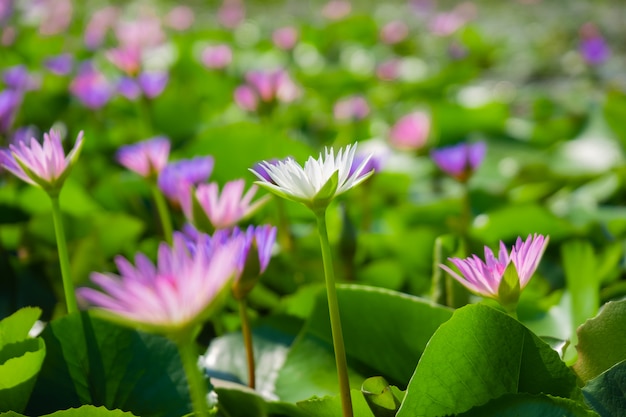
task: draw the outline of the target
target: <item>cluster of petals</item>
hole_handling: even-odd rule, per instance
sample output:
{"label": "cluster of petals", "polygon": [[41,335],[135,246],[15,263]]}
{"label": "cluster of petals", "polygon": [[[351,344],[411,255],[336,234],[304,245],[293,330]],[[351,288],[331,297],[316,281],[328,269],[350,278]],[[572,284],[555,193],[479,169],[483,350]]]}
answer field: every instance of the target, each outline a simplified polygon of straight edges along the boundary
{"label": "cluster of petals", "polygon": [[180,233],[175,233],[172,247],[162,243],[159,247],[156,266],[144,254],[138,253],[135,258],[135,265],[121,256],[116,258],[115,262],[120,275],[108,273],[91,273],[91,281],[102,289],[84,287],[77,290],[79,296],[92,306],[105,311],[122,320],[150,329],[162,332],[175,331],[205,319],[214,302],[235,276],[237,272],[238,259],[241,253],[242,239],[235,237],[215,242],[207,234],[199,234],[193,245],[203,250],[191,250],[185,236]]}
{"label": "cluster of petals", "polygon": [[190,199],[191,187],[198,184],[206,182],[211,175],[214,165],[214,158],[211,156],[200,156],[189,159],[185,159],[168,163],[160,173],[158,179],[158,185],[162,192],[170,201],[179,203]]}
{"label": "cluster of petals", "polygon": [[243,109],[249,111],[256,111],[260,103],[267,103],[282,102],[286,103],[294,101],[298,97],[300,93],[298,88],[285,70],[280,69],[269,71],[250,71],[245,75],[246,83],[238,87],[234,93],[234,97],[237,104]]}
{"label": "cluster of petals", "polygon": [[511,261],[517,272],[519,278],[520,290],[526,286],[536,270],[549,241],[549,237],[537,234],[527,236],[525,241],[518,237],[509,254],[505,244],[501,241],[497,258],[489,247],[485,247],[485,261],[481,260],[478,256],[474,255],[465,259],[453,258],[448,259],[459,269],[460,275],[444,264],[439,266],[468,289],[476,294],[491,298],[498,299],[498,291],[505,272]]}
{"label": "cluster of petals", "polygon": [[16,144],[11,144],[8,149],[0,149],[0,164],[14,175],[28,183],[39,186],[47,190],[59,190],[64,180],[79,154],[83,143],[83,131],[80,132],[73,148],[66,156],[62,145],[60,133],[51,129],[49,133],[44,133],[42,145],[34,137],[29,141],[22,141]]}
{"label": "cluster of petals", "polygon": [[338,181],[337,187],[332,198],[343,193],[362,182],[371,175],[373,171],[366,171],[370,157],[364,158],[358,166],[354,168],[354,161],[357,147],[355,143],[337,151],[336,156],[333,148],[326,148],[324,154],[320,153],[318,160],[310,156],[303,167],[292,158],[270,162],[264,161],[259,164],[260,169],[250,169],[260,180],[256,182],[271,191],[283,197],[304,203],[312,203],[320,191],[337,171]]}
{"label": "cluster of petals", "polygon": [[486,153],[486,144],[481,141],[473,143],[462,143],[447,147],[436,149],[430,152],[433,160],[440,169],[460,181],[464,181],[468,179],[471,174],[482,164]]}
{"label": "cluster of petals", "polygon": [[116,157],[117,161],[123,166],[139,174],[144,177],[156,177],[166,165],[168,161],[171,143],[167,137],[159,136],[135,144],[123,146],[119,148]]}
{"label": "cluster of petals", "polygon": [[[264,203],[267,199],[260,199],[254,202],[252,200],[256,192],[258,187],[252,186],[244,195],[245,181],[242,179],[227,182],[223,187],[220,193],[218,184],[214,182],[206,184],[199,184],[195,191],[194,197],[210,222],[214,229],[224,229],[231,228],[251,214]],[[192,198],[180,202],[184,212],[187,218],[197,223],[197,219],[194,218],[193,206]]]}

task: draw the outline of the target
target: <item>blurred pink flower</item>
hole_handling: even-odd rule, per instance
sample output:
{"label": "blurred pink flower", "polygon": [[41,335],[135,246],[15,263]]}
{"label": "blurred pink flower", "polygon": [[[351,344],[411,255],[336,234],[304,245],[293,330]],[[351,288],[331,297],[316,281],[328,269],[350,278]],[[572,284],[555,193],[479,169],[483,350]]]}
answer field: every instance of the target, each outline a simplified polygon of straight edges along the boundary
{"label": "blurred pink flower", "polygon": [[114,87],[104,75],[94,67],[90,61],[82,64],[76,76],[70,83],[70,92],[75,96],[87,107],[93,109],[97,109],[103,107],[110,99],[114,92]]}
{"label": "blurred pink flower", "polygon": [[549,241],[549,237],[537,234],[527,236],[526,242],[518,237],[515,244],[511,249],[510,256],[504,243],[500,240],[500,247],[497,259],[491,249],[485,246],[485,262],[475,255],[465,259],[455,258],[447,258],[459,269],[460,275],[447,266],[442,264],[439,266],[468,289],[476,294],[498,300],[500,298],[499,289],[505,272],[511,261],[519,277],[520,290],[526,286],[536,270]]}
{"label": "blurred pink flower", "polygon": [[127,48],[135,48],[141,50],[148,48],[159,46],[165,41],[166,37],[159,18],[155,15],[153,10],[149,9],[142,9],[143,13],[138,18],[131,20],[125,20],[119,21],[115,24],[114,29],[115,34],[120,46]]}
{"label": "blurred pink flower", "polygon": [[136,47],[117,47],[104,52],[107,59],[122,71],[129,75],[136,75],[139,71],[141,67],[141,50]]}
{"label": "blurred pink flower", "polygon": [[194,12],[190,7],[182,5],[178,5],[171,9],[166,15],[164,20],[167,25],[172,28],[178,31],[184,31],[190,28],[195,20],[195,16]]}
{"label": "blurred pink flower", "polygon": [[163,136],[158,136],[135,144],[123,146],[118,149],[116,156],[117,161],[126,168],[133,171],[146,178],[156,178],[161,171],[166,165],[169,157],[170,147],[170,142],[168,138]]}
{"label": "blurred pink flower", "polygon": [[238,106],[244,110],[252,112],[256,111],[258,106],[258,99],[256,94],[252,87],[245,85],[236,88],[234,92],[234,99]]}
{"label": "blurred pink flower", "polygon": [[100,9],[93,13],[88,23],[84,33],[84,41],[87,47],[91,49],[96,49],[103,44],[108,30],[113,27],[119,16],[120,11],[117,7],[111,6],[107,6],[107,7]]}
{"label": "blurred pink flower", "polygon": [[[224,229],[233,227],[239,222],[250,215],[255,211],[267,200],[266,198],[260,199],[253,203],[252,200],[258,188],[254,185],[244,194],[245,181],[242,179],[228,182],[225,184],[220,195],[217,183],[200,184],[195,191],[195,197],[202,208],[204,213],[214,229]],[[193,208],[190,201],[181,201],[182,208],[187,218],[197,223],[197,219],[194,218]]]}
{"label": "blurred pink flower", "polygon": [[83,131],[79,133],[73,148],[66,156],[62,146],[60,134],[53,130],[44,134],[42,146],[35,138],[30,138],[30,144],[24,141],[9,145],[9,148],[0,150],[0,165],[27,183],[41,187],[47,191],[58,193],[80,153],[83,143]]}
{"label": "blurred pink flower", "polygon": [[333,113],[336,120],[361,120],[368,116],[370,111],[370,107],[364,97],[360,96],[351,96],[339,100],[334,104]]}
{"label": "blurred pink flower", "polygon": [[246,74],[246,84],[237,88],[234,94],[235,100],[240,107],[247,111],[256,110],[260,101],[266,103],[282,102],[286,103],[294,101],[299,95],[299,89],[291,79],[285,70],[280,69],[272,71],[251,71]]}
{"label": "blurred pink flower", "polygon": [[224,0],[218,11],[218,18],[220,23],[224,26],[231,29],[235,28],[244,21],[245,15],[245,8],[244,3],[240,0]]}
{"label": "blurred pink flower", "polygon": [[212,69],[220,69],[224,68],[230,64],[233,58],[232,51],[229,45],[225,44],[219,44],[215,45],[211,45],[204,48],[201,55],[201,61],[207,68]]}
{"label": "blurred pink flower", "polygon": [[453,12],[437,13],[431,20],[429,24],[429,29],[434,35],[441,36],[447,36],[452,34],[462,27],[465,23],[465,19],[457,13]]}
{"label": "blurred pink flower", "polygon": [[274,45],[281,49],[286,50],[290,50],[295,46],[298,41],[299,35],[297,28],[292,26],[288,26],[286,27],[278,28],[272,33],[272,38]]}
{"label": "blurred pink flower", "polygon": [[400,73],[400,69],[402,62],[400,59],[390,59],[379,64],[376,69],[376,74],[378,78],[384,81],[390,81],[394,80],[398,78]]}
{"label": "blurred pink flower", "polygon": [[400,118],[391,129],[389,135],[389,140],[392,146],[401,150],[413,151],[421,148],[426,144],[430,130],[430,118],[428,114],[422,111],[416,111]]}
{"label": "blurred pink flower", "polygon": [[380,37],[383,42],[387,44],[394,44],[398,43],[402,41],[407,37],[409,33],[409,29],[407,24],[399,20],[395,20],[388,23],[383,26],[380,32]]}
{"label": "blurred pink flower", "polygon": [[44,0],[39,2],[39,5],[34,7],[39,7],[41,8],[40,12],[42,17],[39,28],[39,33],[45,36],[50,36],[65,32],[70,24],[72,19],[73,9],[72,0]]}
{"label": "blurred pink flower", "polygon": [[322,15],[328,19],[333,20],[339,20],[345,17],[350,14],[352,7],[351,2],[344,0],[331,0],[326,3],[322,9]]}
{"label": "blurred pink flower", "polygon": [[111,318],[150,331],[167,334],[199,324],[210,317],[225,292],[230,289],[230,284],[236,273],[243,242],[242,237],[237,237],[215,241],[208,235],[201,234],[192,242],[188,242],[182,234],[175,232],[172,247],[162,242],[158,249],[157,263],[153,264],[145,254],[136,254],[134,266],[125,258],[118,256],[115,260],[120,276],[108,273],[91,273],[91,281],[99,286],[101,290],[84,287],[77,290],[79,297]]}

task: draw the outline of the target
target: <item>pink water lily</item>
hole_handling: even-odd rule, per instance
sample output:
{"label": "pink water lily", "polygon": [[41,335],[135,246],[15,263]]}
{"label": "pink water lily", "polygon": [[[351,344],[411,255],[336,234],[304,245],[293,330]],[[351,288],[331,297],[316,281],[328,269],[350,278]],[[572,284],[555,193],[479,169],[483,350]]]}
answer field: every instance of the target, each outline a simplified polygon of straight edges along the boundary
{"label": "pink water lily", "polygon": [[[219,187],[217,183],[200,184],[195,191],[195,197],[204,214],[214,229],[224,229],[232,227],[255,211],[267,200],[266,198],[260,199],[253,203],[252,200],[258,188],[259,187],[253,185],[244,195],[245,181],[241,179],[228,182],[223,186],[221,193],[219,191]],[[197,223],[199,219],[194,218],[195,214],[193,211],[192,200],[181,201],[182,208],[187,217]]]}
{"label": "pink water lily", "polygon": [[118,151],[116,156],[117,160],[120,164],[144,177],[156,177],[166,165],[169,157],[170,147],[170,142],[168,138],[160,136],[134,144],[121,147]]}
{"label": "pink water lily", "polygon": [[468,289],[476,294],[495,299],[499,299],[499,288],[506,270],[511,261],[519,277],[520,290],[526,286],[533,275],[546,248],[549,240],[549,236],[534,234],[523,241],[519,236],[509,255],[509,251],[501,240],[497,258],[489,247],[485,247],[485,261],[481,260],[478,256],[474,255],[465,259],[453,258],[448,259],[459,269],[460,275],[444,264],[439,266]]}
{"label": "pink water lily", "polygon": [[49,192],[58,192],[80,153],[83,143],[83,131],[80,132],[73,148],[66,156],[62,146],[60,133],[54,130],[44,134],[42,145],[35,138],[31,138],[30,142],[24,141],[5,149],[0,150],[0,164],[7,170],[26,182],[43,188]]}
{"label": "pink water lily", "polygon": [[122,257],[117,257],[115,261],[120,275],[96,272],[91,274],[91,281],[102,289],[84,287],[77,290],[79,297],[108,317],[124,323],[160,333],[174,332],[200,322],[207,318],[214,310],[220,295],[228,289],[231,281],[236,275],[243,242],[240,236],[213,242],[212,237],[200,233],[193,245],[203,250],[191,249],[184,235],[176,233],[171,247],[164,243],[160,245],[156,264],[152,263],[146,255],[139,253],[135,258],[135,265]]}

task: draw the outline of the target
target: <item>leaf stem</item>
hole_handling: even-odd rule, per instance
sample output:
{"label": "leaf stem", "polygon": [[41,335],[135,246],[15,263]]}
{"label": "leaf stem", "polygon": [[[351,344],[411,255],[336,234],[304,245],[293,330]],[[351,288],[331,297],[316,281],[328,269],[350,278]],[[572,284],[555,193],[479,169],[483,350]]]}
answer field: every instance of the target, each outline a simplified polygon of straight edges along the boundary
{"label": "leaf stem", "polygon": [[241,324],[241,329],[243,337],[246,354],[248,370],[248,385],[251,389],[255,389],[255,363],[253,343],[252,335],[247,310],[247,302],[245,296],[238,301]]}
{"label": "leaf stem", "polygon": [[61,211],[58,195],[49,195],[52,203],[52,210],[54,226],[60,266],[67,310],[70,314],[78,311],[74,285],[71,277],[70,266],[66,240]]}
{"label": "leaf stem", "polygon": [[155,202],[160,220],[165,241],[170,245],[172,244],[173,229],[170,215],[164,195],[161,192],[155,180],[151,185],[152,190],[153,198]]}
{"label": "leaf stem", "polygon": [[195,417],[209,417],[208,409],[207,396],[208,392],[206,383],[198,366],[198,357],[195,351],[195,344],[192,336],[175,341],[178,348],[179,353],[187,379]]}
{"label": "leaf stem", "polygon": [[315,211],[316,215],[325,275],[327,295],[331,328],[339,385],[341,401],[342,405],[343,417],[352,417],[353,413],[350,390],[346,357],[341,325],[340,315],[337,296],[335,285],[335,281],[331,250],[328,235],[326,221],[326,208]]}

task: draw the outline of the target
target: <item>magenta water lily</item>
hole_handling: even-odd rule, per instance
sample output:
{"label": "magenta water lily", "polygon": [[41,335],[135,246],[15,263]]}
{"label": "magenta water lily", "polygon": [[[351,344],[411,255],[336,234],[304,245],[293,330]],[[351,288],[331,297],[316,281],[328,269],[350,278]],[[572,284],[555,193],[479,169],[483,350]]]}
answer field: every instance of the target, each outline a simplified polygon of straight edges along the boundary
{"label": "magenta water lily", "polygon": [[181,330],[200,323],[210,317],[217,307],[220,296],[236,275],[241,247],[243,241],[237,237],[212,244],[210,235],[200,234],[195,244],[205,249],[191,252],[184,236],[178,233],[174,235],[173,246],[162,243],[159,248],[156,265],[152,263],[146,255],[140,253],[135,256],[135,265],[122,257],[117,257],[115,261],[120,275],[109,273],[92,273],[91,280],[102,289],[84,287],[77,290],[79,296],[92,307],[98,309],[110,318],[125,324],[164,334],[175,333]]}
{"label": "magenta water lily", "polygon": [[509,283],[504,279],[507,272],[514,272],[509,268],[514,268],[515,276],[513,281],[517,280],[517,298],[519,293],[529,282],[538,266],[550,238],[539,234],[528,235],[526,241],[518,237],[510,252],[501,240],[497,258],[489,247],[485,246],[485,261],[474,255],[465,259],[455,258],[448,258],[458,269],[460,274],[445,265],[439,266],[473,293],[486,297],[495,299],[507,304],[509,300],[502,298],[511,296],[502,292],[509,289],[503,287],[510,285],[515,288],[515,282]]}
{"label": "magenta water lily", "polygon": [[168,161],[170,149],[170,142],[167,137],[159,136],[131,145],[124,146],[119,149],[116,156],[117,160],[120,164],[146,178],[156,178],[161,171],[166,165]]}
{"label": "magenta water lily", "polygon": [[25,182],[41,187],[49,193],[58,194],[65,180],[69,174],[79,155],[83,144],[83,132],[80,132],[72,149],[66,156],[62,145],[60,133],[54,130],[44,134],[42,145],[34,137],[28,142],[21,142],[15,145],[10,145],[8,149],[0,150],[0,162],[3,167]]}

